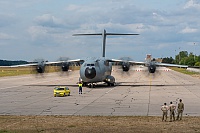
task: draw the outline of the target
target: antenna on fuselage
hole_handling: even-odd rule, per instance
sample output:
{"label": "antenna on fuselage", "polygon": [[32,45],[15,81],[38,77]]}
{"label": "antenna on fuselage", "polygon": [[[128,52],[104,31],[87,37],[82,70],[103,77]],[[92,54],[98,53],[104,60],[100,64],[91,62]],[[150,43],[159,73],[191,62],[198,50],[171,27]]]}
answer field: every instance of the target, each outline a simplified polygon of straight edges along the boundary
{"label": "antenna on fuselage", "polygon": [[106,36],[109,35],[140,35],[138,34],[128,34],[114,33],[106,33],[106,32],[105,28],[102,33],[98,33],[88,34],[73,34],[73,36],[77,36],[88,35],[102,35],[103,39],[102,48],[102,57],[105,57],[105,50],[106,40]]}

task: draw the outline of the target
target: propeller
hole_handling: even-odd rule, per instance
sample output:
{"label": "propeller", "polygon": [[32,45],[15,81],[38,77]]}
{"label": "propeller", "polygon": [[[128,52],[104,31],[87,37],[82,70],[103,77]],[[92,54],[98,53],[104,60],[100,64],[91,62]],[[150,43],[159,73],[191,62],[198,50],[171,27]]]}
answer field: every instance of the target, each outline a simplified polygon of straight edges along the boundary
{"label": "propeller", "polygon": [[131,65],[128,61],[129,61],[133,60],[129,57],[122,57],[119,59],[124,61],[119,64],[120,65],[122,70],[121,73],[123,76],[125,74],[129,76],[131,74],[129,72]]}
{"label": "propeller", "polygon": [[57,64],[56,68],[58,69],[56,71],[60,72],[60,76],[65,75],[63,74],[68,74],[70,65],[74,64],[70,62],[66,62],[71,58],[65,57],[61,57],[57,60],[61,62],[62,63]]}
{"label": "propeller", "polygon": [[161,74],[160,71],[157,70],[158,67],[156,66],[154,62],[151,62],[146,65],[146,69],[144,70],[144,74],[148,77],[156,78],[158,74],[159,76]]}
{"label": "propeller", "polygon": [[32,66],[32,72],[33,74],[42,75],[42,77],[44,73],[49,72],[49,67],[47,67],[45,66],[46,62],[49,62],[43,59],[36,59],[32,62],[38,65],[36,65]]}

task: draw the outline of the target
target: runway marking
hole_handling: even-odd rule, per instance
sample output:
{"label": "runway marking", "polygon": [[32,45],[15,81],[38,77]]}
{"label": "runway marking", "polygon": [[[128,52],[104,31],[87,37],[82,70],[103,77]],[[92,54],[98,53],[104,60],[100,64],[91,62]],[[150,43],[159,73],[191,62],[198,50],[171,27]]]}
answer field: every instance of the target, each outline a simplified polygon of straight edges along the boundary
{"label": "runway marking", "polygon": [[149,95],[148,108],[147,113],[147,117],[149,114],[149,110],[150,104],[150,100],[151,94],[150,96],[151,92],[151,88],[152,82],[151,84],[152,80],[150,75],[150,82]]}
{"label": "runway marking", "polygon": [[110,91],[105,92],[105,94],[106,94],[115,89],[114,87],[109,90]]}

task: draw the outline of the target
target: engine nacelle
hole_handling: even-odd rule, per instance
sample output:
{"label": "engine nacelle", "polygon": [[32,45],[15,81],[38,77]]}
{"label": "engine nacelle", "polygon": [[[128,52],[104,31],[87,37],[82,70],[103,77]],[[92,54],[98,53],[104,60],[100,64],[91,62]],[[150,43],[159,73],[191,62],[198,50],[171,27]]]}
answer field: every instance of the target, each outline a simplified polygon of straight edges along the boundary
{"label": "engine nacelle", "polygon": [[35,67],[37,68],[36,69],[37,73],[44,73],[45,71],[45,65],[39,65]]}
{"label": "engine nacelle", "polygon": [[155,73],[156,69],[156,66],[155,65],[152,65],[148,66],[148,69],[149,73]]}
{"label": "engine nacelle", "polygon": [[62,67],[61,65],[62,69],[61,67],[62,71],[64,71],[64,72],[69,70],[69,64],[67,63],[62,63]]}
{"label": "engine nacelle", "polygon": [[129,71],[130,67],[130,63],[128,62],[123,62],[122,65],[122,70],[125,71]]}

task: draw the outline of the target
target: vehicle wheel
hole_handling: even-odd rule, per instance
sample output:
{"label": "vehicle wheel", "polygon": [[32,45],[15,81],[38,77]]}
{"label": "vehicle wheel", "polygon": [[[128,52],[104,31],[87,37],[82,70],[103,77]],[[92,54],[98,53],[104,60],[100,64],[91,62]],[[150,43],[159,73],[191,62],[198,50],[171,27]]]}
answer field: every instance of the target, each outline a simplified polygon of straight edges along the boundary
{"label": "vehicle wheel", "polygon": [[53,96],[56,97],[56,95]]}
{"label": "vehicle wheel", "polygon": [[66,96],[65,92],[63,96],[65,97]]}
{"label": "vehicle wheel", "polygon": [[70,95],[70,91],[68,95],[69,97]]}

